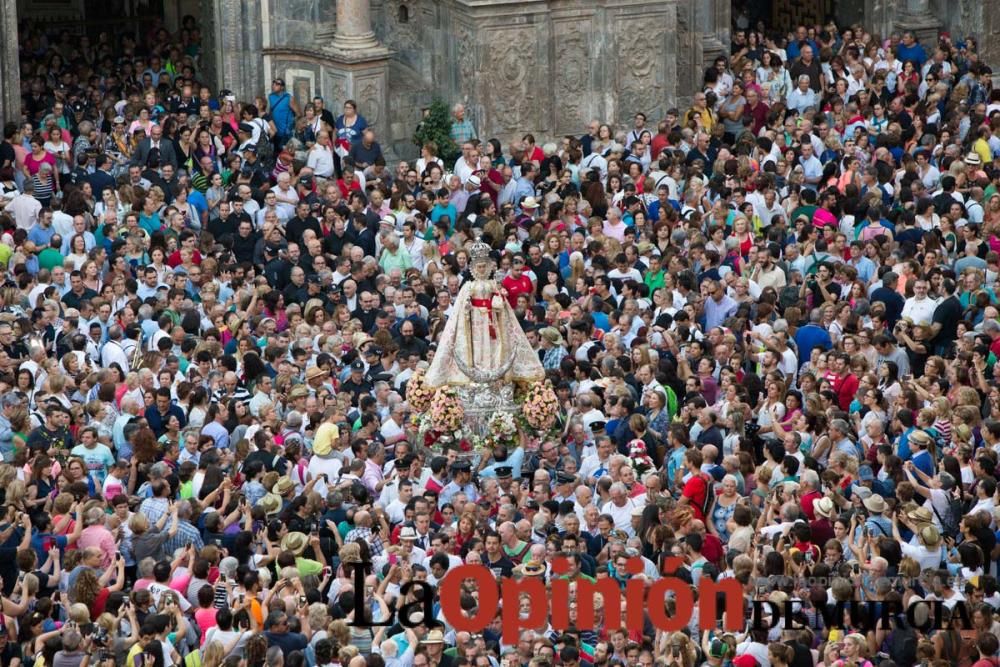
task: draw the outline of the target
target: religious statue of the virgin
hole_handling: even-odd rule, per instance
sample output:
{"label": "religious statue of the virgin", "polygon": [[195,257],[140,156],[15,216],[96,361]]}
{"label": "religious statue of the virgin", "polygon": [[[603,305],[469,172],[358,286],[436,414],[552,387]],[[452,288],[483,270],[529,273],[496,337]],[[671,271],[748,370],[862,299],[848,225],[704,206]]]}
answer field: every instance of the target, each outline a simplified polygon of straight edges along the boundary
{"label": "religious statue of the virgin", "polygon": [[496,383],[533,382],[544,379],[545,373],[538,356],[531,346],[500,286],[493,276],[496,266],[490,255],[490,246],[478,239],[469,249],[471,279],[465,282],[459,291],[451,316],[445,326],[435,355],[425,377],[426,384],[433,387]]}

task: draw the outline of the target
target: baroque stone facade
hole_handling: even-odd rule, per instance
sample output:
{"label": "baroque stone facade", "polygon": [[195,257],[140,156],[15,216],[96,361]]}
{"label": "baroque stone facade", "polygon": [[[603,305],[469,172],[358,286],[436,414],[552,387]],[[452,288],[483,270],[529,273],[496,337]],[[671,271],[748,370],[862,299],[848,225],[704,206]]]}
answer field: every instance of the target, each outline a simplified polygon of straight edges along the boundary
{"label": "baroque stone facade", "polygon": [[[271,78],[283,77],[301,105],[319,93],[336,113],[346,99],[357,99],[361,111],[378,132],[383,145],[404,156],[414,152],[410,138],[424,107],[435,97],[464,103],[482,138],[497,136],[505,143],[529,130],[541,141],[580,131],[592,117],[628,127],[637,110],[656,118],[671,106],[684,106],[700,83],[706,63],[728,50],[731,0],[648,0],[178,0],[166,19],[169,29],[184,12],[201,16],[204,41],[201,68],[210,83],[249,101],[268,92]],[[1000,0],[840,0],[837,9],[884,35],[905,25],[932,36],[937,28],[950,29],[955,40],[976,35],[985,61],[1000,63],[1000,40],[988,38],[1000,32]],[[5,83],[0,94],[0,117],[16,120],[18,108],[17,20],[26,17],[43,19],[37,2],[10,0],[0,10],[0,75]]]}

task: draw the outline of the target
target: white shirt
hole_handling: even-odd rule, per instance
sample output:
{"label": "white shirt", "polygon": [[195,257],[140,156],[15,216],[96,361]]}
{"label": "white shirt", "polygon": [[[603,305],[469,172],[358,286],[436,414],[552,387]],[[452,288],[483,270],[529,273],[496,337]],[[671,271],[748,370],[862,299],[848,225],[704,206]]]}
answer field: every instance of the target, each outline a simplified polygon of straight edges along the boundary
{"label": "white shirt", "polygon": [[315,175],[322,178],[330,178],[334,172],[334,163],[332,150],[328,147],[323,146],[319,144],[315,144],[309,152],[307,160],[307,166],[313,169]]}
{"label": "white shirt", "polygon": [[276,206],[279,212],[279,218],[282,218],[282,211],[284,211],[284,220],[286,221],[295,215],[295,207],[300,199],[294,187],[290,187],[286,190],[282,190],[279,185],[275,185],[271,189],[276,195],[278,199]]}
{"label": "white shirt", "polygon": [[606,460],[602,462],[596,453],[586,457],[582,460],[579,471],[579,474],[584,480],[594,475],[594,473],[603,467],[606,472],[609,468],[610,462],[610,456]]}
{"label": "white shirt", "polygon": [[13,198],[6,207],[5,211],[13,215],[18,229],[30,230],[35,224],[42,207],[40,202],[31,195],[22,194]]}
{"label": "white shirt", "polygon": [[101,367],[108,368],[113,363],[117,363],[124,373],[128,373],[130,368],[128,358],[119,342],[109,340],[103,347],[101,354]]}
{"label": "white shirt", "polygon": [[380,433],[383,438],[388,441],[402,434],[406,434],[404,430],[390,418],[385,421],[380,429]]}
{"label": "white shirt", "polygon": [[902,313],[902,318],[909,318],[915,325],[927,325],[931,324],[934,312],[937,306],[937,302],[933,299],[926,297],[920,300],[915,296],[906,299]]}
{"label": "white shirt", "polygon": [[601,509],[602,514],[608,514],[614,519],[615,529],[624,531],[631,537],[635,536],[635,532],[632,528],[631,523],[631,517],[633,509],[643,506],[637,502],[637,499],[627,498],[625,504],[620,508],[611,501],[607,502]]}
{"label": "white shirt", "polygon": [[460,179],[463,185],[464,185],[473,174],[477,166],[468,164],[464,157],[460,157],[455,163],[454,172]]}
{"label": "white shirt", "polygon": [[591,408],[589,411],[580,416],[585,428],[589,431],[591,426],[594,422],[601,421],[607,421],[607,420],[603,413],[595,408]]}
{"label": "white shirt", "polygon": [[62,211],[53,211],[52,226],[55,231],[64,239],[73,235],[73,216],[67,214]]}
{"label": "white shirt", "polygon": [[425,241],[415,235],[408,243],[405,239],[401,239],[401,244],[410,256],[412,267],[422,271],[425,265],[425,260],[423,252]]}
{"label": "white shirt", "polygon": [[597,169],[600,173],[602,182],[607,176],[607,169],[608,165],[607,161],[603,156],[596,152],[593,152],[583,158],[580,165],[581,171],[585,169],[590,170]]}

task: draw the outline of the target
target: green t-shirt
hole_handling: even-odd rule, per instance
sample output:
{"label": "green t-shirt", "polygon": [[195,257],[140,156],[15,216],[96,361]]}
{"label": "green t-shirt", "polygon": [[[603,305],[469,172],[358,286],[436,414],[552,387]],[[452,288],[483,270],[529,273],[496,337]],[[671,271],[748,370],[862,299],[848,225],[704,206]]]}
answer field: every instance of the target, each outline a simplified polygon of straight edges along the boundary
{"label": "green t-shirt", "polygon": [[656,273],[647,273],[644,279],[645,284],[649,289],[651,295],[654,290],[664,287],[664,271],[662,269]]}
{"label": "green t-shirt", "polygon": [[300,576],[319,575],[322,573],[323,566],[317,561],[299,556],[296,559],[296,568],[298,571]]}
{"label": "green t-shirt", "polygon": [[39,268],[51,270],[57,266],[62,266],[65,258],[58,249],[49,247],[42,250],[38,255]]}

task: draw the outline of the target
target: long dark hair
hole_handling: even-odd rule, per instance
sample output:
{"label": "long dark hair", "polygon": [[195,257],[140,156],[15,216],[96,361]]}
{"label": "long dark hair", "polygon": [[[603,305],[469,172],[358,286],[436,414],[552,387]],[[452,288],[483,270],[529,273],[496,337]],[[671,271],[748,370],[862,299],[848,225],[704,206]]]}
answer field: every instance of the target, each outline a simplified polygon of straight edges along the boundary
{"label": "long dark hair", "polygon": [[135,667],[143,667],[145,664],[145,655],[151,655],[154,659],[154,667],[165,667],[163,655],[163,648],[161,642],[155,639],[149,641],[141,654],[136,656],[139,661]]}

